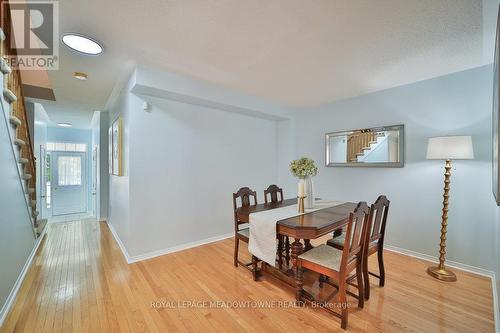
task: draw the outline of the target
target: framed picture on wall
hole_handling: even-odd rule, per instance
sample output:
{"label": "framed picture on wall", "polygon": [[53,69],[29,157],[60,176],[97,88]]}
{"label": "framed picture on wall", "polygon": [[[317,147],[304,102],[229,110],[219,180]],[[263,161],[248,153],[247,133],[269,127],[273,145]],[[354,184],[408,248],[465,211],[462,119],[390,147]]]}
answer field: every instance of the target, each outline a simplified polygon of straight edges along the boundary
{"label": "framed picture on wall", "polygon": [[113,155],[112,150],[113,152],[112,146],[113,148],[112,137],[112,129],[113,128],[109,127],[108,132],[108,170],[109,174],[113,174]]}
{"label": "framed picture on wall", "polygon": [[[499,165],[500,145],[499,131],[500,119],[499,112],[500,114],[499,101],[500,96],[499,91],[499,78],[500,74],[499,70],[500,60],[500,22],[497,21],[496,41],[495,48],[494,64],[493,87],[493,158],[493,163],[492,167],[493,173],[493,192],[496,202],[500,207],[500,169]],[[500,20],[500,9],[498,16]]]}
{"label": "framed picture on wall", "polygon": [[112,174],[118,176],[123,176],[122,159],[122,120],[119,116],[112,124],[111,128],[112,136],[111,140],[112,144]]}

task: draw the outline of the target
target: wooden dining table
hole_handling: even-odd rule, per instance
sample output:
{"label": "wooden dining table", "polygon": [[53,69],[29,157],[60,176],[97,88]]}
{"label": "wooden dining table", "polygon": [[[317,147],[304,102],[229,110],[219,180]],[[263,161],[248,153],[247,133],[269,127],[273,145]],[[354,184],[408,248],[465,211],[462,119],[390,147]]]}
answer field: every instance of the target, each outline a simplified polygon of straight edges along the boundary
{"label": "wooden dining table", "polygon": [[[269,273],[293,287],[296,288],[297,284],[295,278],[297,270],[296,261],[297,257],[304,251],[312,248],[311,239],[315,239],[331,233],[340,234],[343,226],[347,224],[350,212],[354,210],[357,204],[352,202],[346,202],[335,206],[309,212],[293,217],[277,221],[276,228],[277,234],[287,236],[294,239],[291,245],[291,258],[292,268],[282,270],[263,262],[261,272]],[[241,221],[249,223],[250,219],[250,214],[292,205],[297,204],[297,199],[288,199],[281,202],[260,204],[240,207],[236,211],[237,218]],[[257,269],[257,260],[253,257],[254,271],[256,275],[260,273]],[[300,241],[303,240],[304,244]]]}

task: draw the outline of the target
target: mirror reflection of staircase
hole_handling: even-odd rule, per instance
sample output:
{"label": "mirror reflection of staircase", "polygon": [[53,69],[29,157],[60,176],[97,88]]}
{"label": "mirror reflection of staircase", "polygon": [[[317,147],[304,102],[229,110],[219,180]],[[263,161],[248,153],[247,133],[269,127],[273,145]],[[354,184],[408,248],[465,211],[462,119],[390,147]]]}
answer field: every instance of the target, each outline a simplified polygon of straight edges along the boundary
{"label": "mirror reflection of staircase", "polygon": [[348,135],[347,142],[347,154],[349,162],[357,162],[365,156],[366,156],[377,147],[377,145],[385,139],[385,132],[373,132],[370,131],[366,132],[358,132]]}

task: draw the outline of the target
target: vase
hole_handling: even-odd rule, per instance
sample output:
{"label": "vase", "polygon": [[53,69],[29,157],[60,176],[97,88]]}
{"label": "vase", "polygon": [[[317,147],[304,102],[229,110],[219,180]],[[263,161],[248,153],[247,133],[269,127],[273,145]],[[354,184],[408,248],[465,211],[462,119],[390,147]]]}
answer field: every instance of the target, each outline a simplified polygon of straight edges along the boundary
{"label": "vase", "polygon": [[306,196],[304,205],[305,209],[312,209],[314,206],[314,201],[313,184],[312,177],[306,177],[304,180],[304,192],[305,196]]}

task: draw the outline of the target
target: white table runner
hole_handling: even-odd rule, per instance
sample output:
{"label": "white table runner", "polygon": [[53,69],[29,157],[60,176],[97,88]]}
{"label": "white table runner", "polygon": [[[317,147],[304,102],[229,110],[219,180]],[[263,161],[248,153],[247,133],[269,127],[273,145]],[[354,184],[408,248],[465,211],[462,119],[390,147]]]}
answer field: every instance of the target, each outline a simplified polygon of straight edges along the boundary
{"label": "white table runner", "polygon": [[[297,203],[296,205],[287,206],[260,212],[250,214],[249,219],[250,236],[249,239],[249,251],[255,256],[269,264],[275,267],[275,262],[277,249],[276,236],[276,225],[278,221],[292,217],[299,216]],[[306,209],[306,213],[312,212],[318,210],[343,204],[343,202],[328,200],[319,200],[315,202],[314,209]]]}

